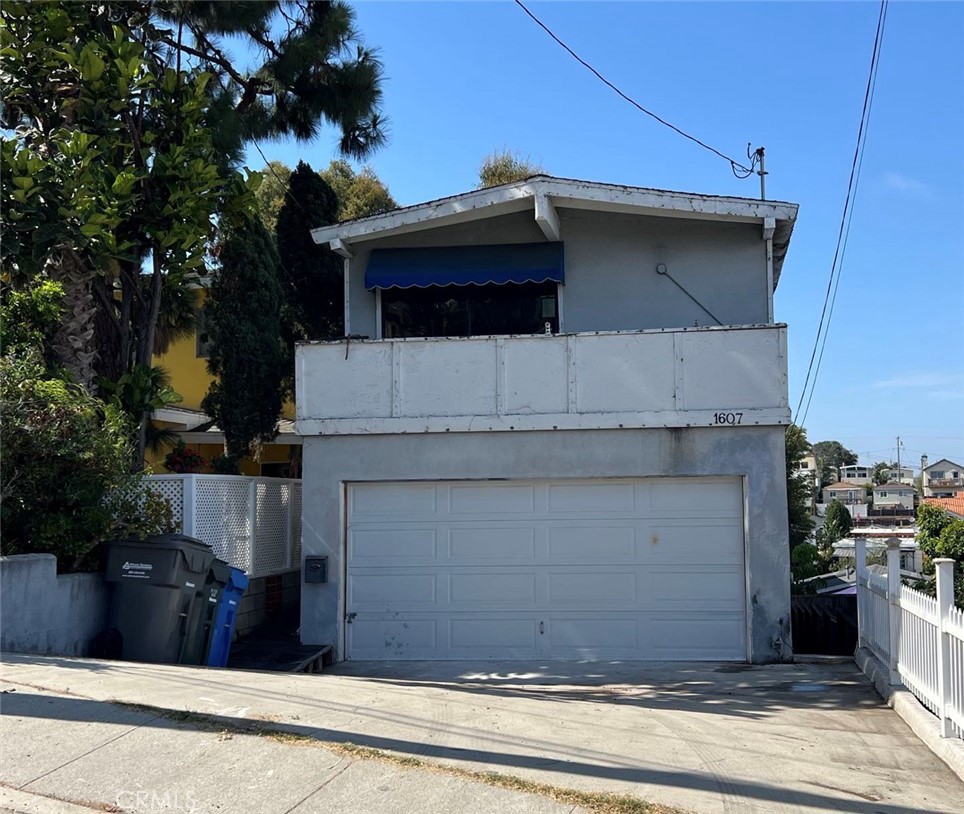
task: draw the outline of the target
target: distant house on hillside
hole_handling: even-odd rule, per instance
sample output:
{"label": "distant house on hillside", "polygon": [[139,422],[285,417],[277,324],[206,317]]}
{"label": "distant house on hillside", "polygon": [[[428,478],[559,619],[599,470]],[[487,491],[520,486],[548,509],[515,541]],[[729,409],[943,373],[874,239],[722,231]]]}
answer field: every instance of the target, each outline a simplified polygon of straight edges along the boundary
{"label": "distant house on hillside", "polygon": [[913,510],[916,491],[913,487],[903,483],[890,482],[873,487],[873,503],[875,509],[896,508]]}
{"label": "distant house on hillside", "polygon": [[823,500],[825,504],[836,500],[846,505],[859,504],[863,504],[867,502],[867,494],[863,484],[842,481],[823,488],[822,492]]}
{"label": "distant house on hillside", "polygon": [[872,483],[873,467],[869,467],[855,464],[841,466],[838,470],[838,478],[840,482],[852,484],[863,485]]}
{"label": "distant house on hillside", "polygon": [[942,459],[934,463],[926,466],[922,470],[922,482],[924,497],[952,497],[959,492],[964,492],[964,467],[947,459]]}

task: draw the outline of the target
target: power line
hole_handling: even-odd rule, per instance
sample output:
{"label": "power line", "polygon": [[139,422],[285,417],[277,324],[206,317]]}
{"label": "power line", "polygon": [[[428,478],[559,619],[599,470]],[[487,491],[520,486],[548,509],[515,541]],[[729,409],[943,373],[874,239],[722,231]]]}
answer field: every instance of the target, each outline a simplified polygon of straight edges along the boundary
{"label": "power line", "polygon": [[[801,425],[806,421],[820,368],[840,279],[856,194],[870,119],[888,4],[889,0],[881,1],[870,66],[849,180],[830,275],[812,352],[804,384],[796,410],[795,423]],[[801,419],[800,412],[806,397],[807,403]]]}
{"label": "power line", "polygon": [[729,163],[734,174],[739,178],[747,178],[755,172],[759,157],[756,153],[750,157],[750,167],[746,166],[669,122],[646,108],[619,88],[604,76],[594,67],[580,56],[519,0],[513,0],[526,14],[572,57],[618,95],[643,113],[687,139],[725,160]]}

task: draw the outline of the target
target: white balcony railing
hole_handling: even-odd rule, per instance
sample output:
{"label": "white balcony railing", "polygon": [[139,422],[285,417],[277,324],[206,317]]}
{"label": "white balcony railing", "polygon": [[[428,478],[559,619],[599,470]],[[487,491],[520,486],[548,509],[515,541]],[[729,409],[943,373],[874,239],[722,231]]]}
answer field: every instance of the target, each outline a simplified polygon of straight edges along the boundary
{"label": "white balcony railing", "polygon": [[373,340],[309,343],[297,347],[297,427],[302,435],[588,428],[780,425],[789,423],[785,325],[770,325],[554,335]]}

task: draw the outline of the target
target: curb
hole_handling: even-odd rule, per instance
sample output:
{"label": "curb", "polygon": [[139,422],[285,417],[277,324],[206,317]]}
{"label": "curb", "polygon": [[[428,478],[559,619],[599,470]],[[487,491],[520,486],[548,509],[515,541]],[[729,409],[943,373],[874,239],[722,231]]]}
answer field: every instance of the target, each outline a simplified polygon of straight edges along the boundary
{"label": "curb", "polygon": [[907,723],[918,738],[964,782],[964,740],[956,738],[941,738],[937,718],[924,707],[913,694],[901,685],[893,686],[889,685],[889,671],[868,648],[859,648],[856,652],[854,658],[859,668],[872,683],[878,693],[891,708]]}
{"label": "curb", "polygon": [[16,814],[91,814],[91,812],[102,812],[110,810],[118,810],[104,805],[95,805],[87,806],[61,800],[51,797],[27,792],[0,784],[0,812]]}

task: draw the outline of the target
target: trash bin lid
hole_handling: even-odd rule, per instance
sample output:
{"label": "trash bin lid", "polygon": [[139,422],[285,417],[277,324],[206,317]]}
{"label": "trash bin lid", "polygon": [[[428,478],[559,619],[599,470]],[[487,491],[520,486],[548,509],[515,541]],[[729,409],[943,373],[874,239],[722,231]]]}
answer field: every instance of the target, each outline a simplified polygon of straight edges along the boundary
{"label": "trash bin lid", "polygon": [[230,586],[243,592],[247,589],[250,581],[246,573],[241,569],[235,567],[231,567],[229,581]]}
{"label": "trash bin lid", "polygon": [[213,581],[221,584],[222,586],[227,585],[231,577],[232,570],[228,563],[222,560],[216,558],[211,563],[210,568],[211,576]]}

